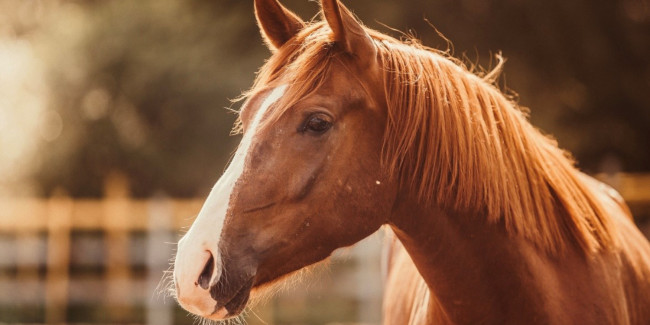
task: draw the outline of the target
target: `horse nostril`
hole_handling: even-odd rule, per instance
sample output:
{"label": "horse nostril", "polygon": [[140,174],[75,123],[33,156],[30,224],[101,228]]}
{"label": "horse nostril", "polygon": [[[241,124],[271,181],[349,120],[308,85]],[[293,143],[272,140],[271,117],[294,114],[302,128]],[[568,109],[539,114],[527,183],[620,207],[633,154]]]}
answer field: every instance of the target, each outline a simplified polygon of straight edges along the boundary
{"label": "horse nostril", "polygon": [[211,279],[214,267],[214,260],[213,256],[209,251],[210,257],[205,266],[198,279],[198,285],[202,288],[207,290],[209,288],[210,280]]}

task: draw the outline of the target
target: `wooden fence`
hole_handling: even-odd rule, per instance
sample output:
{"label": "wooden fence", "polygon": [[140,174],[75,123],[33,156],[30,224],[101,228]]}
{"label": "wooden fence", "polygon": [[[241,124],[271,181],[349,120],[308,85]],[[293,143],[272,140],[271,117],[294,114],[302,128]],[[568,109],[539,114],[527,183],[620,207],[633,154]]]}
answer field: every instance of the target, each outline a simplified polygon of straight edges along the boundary
{"label": "wooden fence", "polygon": [[[70,291],[74,286],[70,278],[71,254],[71,240],[73,232],[94,232],[103,234],[103,249],[95,253],[103,255],[103,286],[92,286],[92,281],[85,281],[89,288],[84,288],[84,281],[76,286],[80,296],[88,296],[83,289],[102,291],[101,303],[116,305],[130,304],[135,299],[148,303],[147,310],[155,310],[160,301],[154,297],[146,297],[156,291],[163,272],[168,266],[180,230],[189,226],[202,205],[202,199],[170,199],[162,196],[146,200],[130,199],[126,179],[114,176],[106,184],[105,197],[101,199],[72,199],[60,192],[48,199],[32,198],[0,198],[0,232],[6,236],[11,235],[14,239],[13,247],[16,253],[6,252],[14,261],[4,261],[5,267],[15,264],[15,281],[4,281],[4,288],[0,287],[0,296],[6,300],[23,299],[26,304],[41,304],[45,306],[45,323],[66,323]],[[131,274],[132,262],[130,247],[133,233],[146,233],[146,258],[143,262],[149,273],[143,283],[135,283]],[[160,317],[170,317],[169,313],[158,311],[147,317],[152,324],[170,324],[169,320],[165,321]],[[45,237],[45,257],[39,252],[39,241]],[[45,267],[44,277],[39,275],[43,263]],[[44,283],[40,287],[33,283]],[[23,293],[31,289],[32,293]],[[21,286],[31,283],[26,288]],[[41,302],[38,296],[44,297]]]}
{"label": "wooden fence", "polygon": [[[0,236],[11,237],[14,244],[4,248],[0,240],[0,268],[15,268],[14,275],[9,277],[0,272],[0,304],[25,300],[23,301],[44,305],[44,322],[49,323],[66,323],[70,317],[66,314],[70,303],[76,299],[85,299],[87,291],[101,292],[101,303],[112,305],[128,304],[136,300],[146,303],[146,322],[152,324],[173,324],[172,310],[153,295],[163,272],[167,268],[181,230],[189,226],[203,203],[203,199],[172,199],[161,196],[143,200],[130,198],[127,181],[121,177],[112,177],[106,184],[105,197],[101,199],[72,199],[63,193],[57,193],[48,199],[34,198],[0,198]],[[371,322],[378,320],[381,290],[373,287],[379,282],[379,243],[357,249],[352,258],[358,259],[356,272],[344,287],[355,287],[360,299],[370,300],[368,304],[359,306],[357,312]],[[89,279],[71,277],[71,256],[74,249],[72,242],[73,234],[80,232],[100,232],[104,239],[102,253],[93,252],[89,254],[103,254],[102,285],[93,284]],[[629,203],[642,217],[646,233],[650,233],[650,174],[619,174],[611,176],[598,176],[614,185]],[[142,244],[146,253],[143,259],[145,275],[141,281],[133,281],[132,237],[133,233],[144,233]],[[0,313],[0,322],[6,321]]]}

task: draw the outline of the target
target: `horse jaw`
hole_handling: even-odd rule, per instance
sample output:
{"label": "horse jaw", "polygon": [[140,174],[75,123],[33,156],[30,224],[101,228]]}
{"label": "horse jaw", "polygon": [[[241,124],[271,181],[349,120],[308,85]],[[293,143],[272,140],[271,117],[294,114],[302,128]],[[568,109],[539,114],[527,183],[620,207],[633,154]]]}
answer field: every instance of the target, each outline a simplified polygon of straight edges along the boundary
{"label": "horse jaw", "polygon": [[[177,300],[182,307],[191,312],[200,316],[213,319],[224,319],[228,314],[224,307],[217,310],[217,305],[223,306],[226,302],[218,302],[213,299],[210,293],[210,288],[218,282],[223,272],[222,255],[219,249],[222,231],[230,203],[230,198],[235,185],[244,171],[244,167],[251,144],[261,121],[270,106],[284,94],[287,86],[281,86],[272,90],[266,98],[256,113],[252,123],[242,139],[231,163],[213,188],[195,220],[189,230],[178,243],[177,255],[174,264],[174,280]],[[214,262],[211,266],[212,274],[206,274],[210,267],[205,263]],[[202,277],[209,276],[207,283]]]}

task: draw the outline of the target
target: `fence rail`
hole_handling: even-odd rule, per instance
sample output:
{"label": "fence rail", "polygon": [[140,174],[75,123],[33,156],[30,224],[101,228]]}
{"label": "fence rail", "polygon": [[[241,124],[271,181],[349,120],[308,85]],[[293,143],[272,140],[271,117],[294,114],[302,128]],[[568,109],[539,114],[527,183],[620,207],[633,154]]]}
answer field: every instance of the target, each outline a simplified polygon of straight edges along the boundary
{"label": "fence rail", "polygon": [[[44,322],[49,323],[64,323],[68,320],[67,311],[72,297],[77,296],[84,300],[93,295],[87,292],[101,292],[101,304],[127,305],[136,300],[147,305],[149,324],[172,324],[169,307],[160,308],[160,301],[147,296],[144,292],[154,292],[163,272],[168,266],[178,231],[189,226],[202,205],[202,199],[172,199],[161,196],[150,199],[133,199],[129,197],[128,184],[124,177],[115,176],[107,180],[103,199],[73,199],[60,192],[47,199],[37,198],[0,198],[0,234],[14,236],[14,246],[13,262],[5,260],[2,265],[15,264],[15,279],[2,278],[0,273],[0,296],[44,305]],[[92,278],[71,279],[72,234],[80,232],[98,232],[102,233],[103,274],[100,281]],[[132,273],[131,241],[133,232],[146,233],[146,257],[142,262],[148,272],[145,276],[134,277]],[[45,254],[41,254],[39,242],[45,238]],[[39,269],[45,267],[44,277],[39,276]],[[27,288],[32,290],[27,294],[18,294]],[[0,313],[0,321],[4,320]]]}
{"label": "fence rail", "polygon": [[0,206],[2,210],[0,214],[0,232],[38,232],[64,228],[72,228],[85,231],[104,230],[147,231],[150,227],[148,218],[141,218],[151,214],[151,210],[158,200],[170,205],[169,209],[171,214],[172,224],[168,225],[169,229],[181,229],[190,225],[203,203],[203,199],[149,199],[145,200],[108,198],[102,199],[72,199],[62,196],[56,196],[49,199],[31,198],[0,198]]}
{"label": "fence rail", "polygon": [[[203,199],[173,199],[162,196],[149,199],[134,199],[129,197],[127,180],[115,176],[107,181],[104,199],[73,199],[60,192],[49,198],[0,198],[0,236],[11,236],[14,242],[10,252],[0,243],[0,306],[9,299],[35,302],[44,306],[44,322],[49,323],[65,323],[68,319],[67,311],[71,301],[87,299],[87,291],[102,292],[101,302],[108,304],[123,304],[137,300],[147,305],[146,318],[149,324],[173,324],[170,308],[149,297],[158,284],[162,271],[166,269],[173,251],[172,243],[178,240],[178,231],[189,226],[202,205]],[[75,232],[101,232],[103,239],[103,273],[101,281],[85,278],[71,278],[71,255],[75,248],[72,244]],[[650,174],[617,174],[597,176],[615,187],[650,226]],[[378,312],[381,290],[377,291],[357,280],[372,272],[378,278],[379,262],[373,270],[362,265],[354,271],[350,281],[358,283],[351,285],[341,285],[346,288],[359,286],[364,299],[371,299],[372,306],[359,306],[360,313],[371,315]],[[133,277],[132,233],[145,233],[143,243],[146,253],[140,262],[145,265],[145,276]],[[368,259],[378,259],[378,249],[367,246],[356,252],[360,264],[369,264]],[[15,276],[9,277],[1,272],[2,267],[15,269]],[[5,321],[0,313],[0,322]]]}

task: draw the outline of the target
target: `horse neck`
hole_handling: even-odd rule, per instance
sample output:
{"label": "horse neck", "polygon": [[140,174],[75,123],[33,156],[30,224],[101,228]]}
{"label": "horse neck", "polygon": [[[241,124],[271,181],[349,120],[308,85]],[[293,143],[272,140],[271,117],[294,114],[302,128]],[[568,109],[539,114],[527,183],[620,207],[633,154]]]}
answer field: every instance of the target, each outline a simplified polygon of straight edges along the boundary
{"label": "horse neck", "polygon": [[[543,311],[534,309],[543,307],[541,291],[533,277],[539,267],[544,265],[543,256],[533,245],[524,240],[508,235],[503,227],[486,221],[486,217],[457,214],[450,214],[436,208],[420,206],[416,200],[402,199],[394,211],[394,217],[391,226],[413,260],[416,267],[426,282],[434,299],[446,313],[453,323],[469,323],[486,322],[485,316],[496,317],[486,323],[498,323],[507,318],[511,322],[516,315],[508,313],[509,309],[516,308],[520,315],[538,315],[543,318]],[[434,312],[437,308],[430,306],[429,311]],[[521,319],[521,323],[526,323],[529,319]],[[522,311],[523,307],[531,310]]]}

